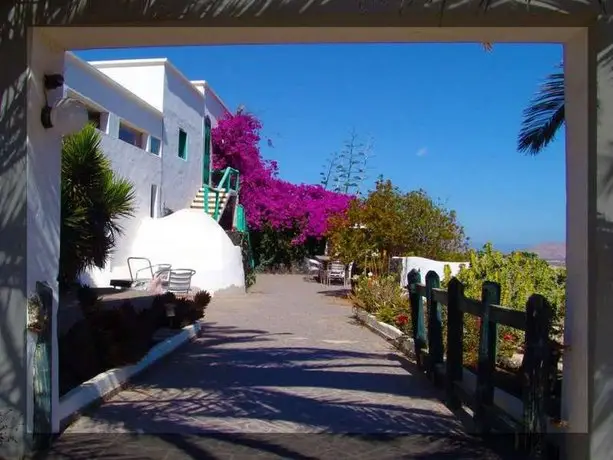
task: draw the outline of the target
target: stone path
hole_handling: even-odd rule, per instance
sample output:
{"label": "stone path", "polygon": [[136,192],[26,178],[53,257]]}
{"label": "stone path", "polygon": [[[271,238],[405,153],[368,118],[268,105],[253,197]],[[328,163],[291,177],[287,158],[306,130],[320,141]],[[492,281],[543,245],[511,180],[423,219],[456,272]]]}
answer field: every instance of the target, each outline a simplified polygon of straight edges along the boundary
{"label": "stone path", "polygon": [[209,308],[203,336],[180,349],[142,375],[134,384],[70,426],[56,442],[46,458],[167,458],[293,458],[297,459],[390,458],[498,458],[478,441],[466,434],[458,421],[440,401],[440,394],[382,339],[352,321],[350,307],[334,297],[335,289],[306,281],[299,276],[259,276],[257,284],[247,297],[215,299]]}

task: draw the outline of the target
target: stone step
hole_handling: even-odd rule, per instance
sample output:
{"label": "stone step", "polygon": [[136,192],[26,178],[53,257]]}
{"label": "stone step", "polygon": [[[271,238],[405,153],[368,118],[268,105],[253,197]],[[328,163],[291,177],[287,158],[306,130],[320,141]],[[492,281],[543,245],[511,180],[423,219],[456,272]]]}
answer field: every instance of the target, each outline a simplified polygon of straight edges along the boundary
{"label": "stone step", "polygon": [[[200,203],[204,203],[205,201],[205,199],[202,197],[197,197],[192,201]],[[216,199],[208,197],[210,198],[206,201],[208,201],[208,203],[214,204]],[[220,203],[225,201],[225,199],[224,198],[220,198]]]}

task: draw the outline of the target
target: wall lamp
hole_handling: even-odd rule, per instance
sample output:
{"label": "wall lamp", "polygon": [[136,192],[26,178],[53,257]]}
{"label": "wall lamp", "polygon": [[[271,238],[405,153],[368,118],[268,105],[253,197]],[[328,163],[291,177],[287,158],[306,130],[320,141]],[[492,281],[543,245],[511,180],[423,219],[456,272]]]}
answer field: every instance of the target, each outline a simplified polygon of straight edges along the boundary
{"label": "wall lamp", "polygon": [[64,85],[64,76],[61,74],[44,75],[45,105],[41,112],[41,123],[45,129],[55,128],[61,135],[67,135],[75,133],[81,130],[89,122],[87,109],[84,104],[75,99],[67,97],[61,99],[51,106],[48,104],[48,92],[59,88]]}

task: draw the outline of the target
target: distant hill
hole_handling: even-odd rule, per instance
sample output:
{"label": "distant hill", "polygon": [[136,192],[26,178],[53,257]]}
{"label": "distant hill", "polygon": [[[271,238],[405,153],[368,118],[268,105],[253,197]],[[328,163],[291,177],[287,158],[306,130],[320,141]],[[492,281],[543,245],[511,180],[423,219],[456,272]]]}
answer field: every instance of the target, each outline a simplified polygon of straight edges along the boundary
{"label": "distant hill", "polygon": [[526,251],[536,253],[540,257],[546,260],[551,261],[565,261],[565,252],[566,246],[564,242],[549,242],[545,243],[541,243],[526,250]]}
{"label": "distant hill", "polygon": [[[526,250],[530,246],[525,244],[521,244],[503,243],[504,244],[497,243],[493,243],[494,250],[496,250],[505,253],[509,253],[513,251],[522,251]],[[480,250],[482,249],[485,243],[479,242],[472,242],[471,246],[473,249]]]}
{"label": "distant hill", "polygon": [[[494,249],[505,253],[509,253],[513,251],[522,251],[536,253],[539,257],[548,261],[553,265],[558,266],[563,266],[565,263],[565,242],[546,242],[533,246],[522,244],[494,244]],[[475,249],[481,249],[484,244],[478,243],[473,243],[471,246]]]}

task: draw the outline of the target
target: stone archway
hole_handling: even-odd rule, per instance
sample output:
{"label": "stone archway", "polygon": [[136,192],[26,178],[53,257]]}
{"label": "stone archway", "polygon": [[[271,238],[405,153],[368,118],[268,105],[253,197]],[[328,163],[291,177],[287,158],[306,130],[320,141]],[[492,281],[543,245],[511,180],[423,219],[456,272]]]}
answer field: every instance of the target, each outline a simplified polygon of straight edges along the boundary
{"label": "stone archway", "polygon": [[[54,312],[57,308],[57,269],[59,249],[59,180],[60,138],[40,125],[39,116],[44,100],[41,84],[44,73],[62,72],[65,49],[175,45],[259,43],[388,42],[564,42],[567,97],[567,342],[571,345],[565,360],[564,407],[570,433],[590,433],[590,454],[582,450],[577,458],[608,459],[613,445],[613,355],[609,351],[613,344],[608,328],[613,322],[613,311],[608,304],[613,295],[613,238],[609,229],[613,223],[613,132],[605,128],[613,126],[613,25],[603,9],[604,1],[553,0],[528,6],[522,2],[503,1],[494,5],[473,0],[411,3],[338,0],[311,2],[273,0],[266,2],[241,1],[225,4],[209,1],[168,0],[118,1],[57,0],[2,6],[0,94],[0,305],[3,316],[0,320],[0,399],[8,427],[18,427],[13,433],[16,442],[5,444],[9,458],[21,452],[26,410],[27,367],[25,363],[25,301],[37,282],[48,282],[54,291]],[[57,384],[52,399],[57,409]],[[54,335],[58,324],[53,314]]]}

